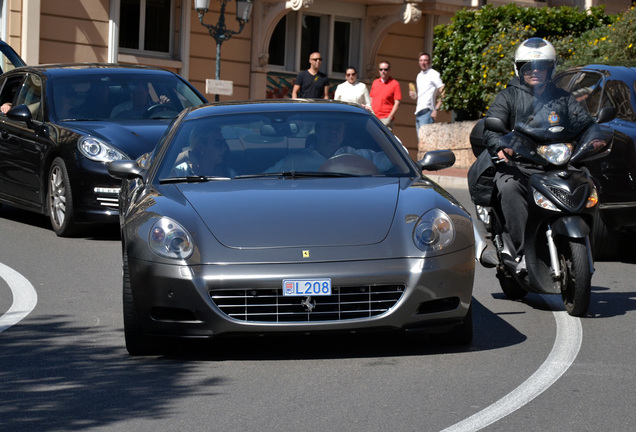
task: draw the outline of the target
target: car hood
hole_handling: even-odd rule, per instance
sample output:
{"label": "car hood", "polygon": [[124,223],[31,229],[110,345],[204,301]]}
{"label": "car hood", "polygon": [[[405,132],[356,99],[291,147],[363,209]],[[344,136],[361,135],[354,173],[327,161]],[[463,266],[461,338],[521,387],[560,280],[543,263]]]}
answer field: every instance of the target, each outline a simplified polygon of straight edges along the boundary
{"label": "car hood", "polygon": [[65,127],[73,130],[77,133],[83,135],[88,135],[102,139],[115,146],[122,151],[131,159],[135,159],[145,153],[153,150],[162,135],[169,125],[171,120],[161,119],[162,120],[116,121],[78,121],[64,122]]}
{"label": "car hood", "polygon": [[369,245],[379,243],[387,236],[393,221],[400,191],[398,178],[366,178],[326,179],[250,180],[220,181],[204,184],[179,185],[180,190],[218,241],[228,247],[247,248],[342,246]]}

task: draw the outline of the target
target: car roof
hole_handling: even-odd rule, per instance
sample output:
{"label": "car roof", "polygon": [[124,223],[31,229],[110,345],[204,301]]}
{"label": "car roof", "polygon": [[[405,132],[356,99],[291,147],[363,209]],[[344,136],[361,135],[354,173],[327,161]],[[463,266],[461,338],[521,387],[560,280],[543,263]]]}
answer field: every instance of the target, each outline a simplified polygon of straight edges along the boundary
{"label": "car roof", "polygon": [[188,109],[190,112],[186,115],[190,118],[212,115],[227,114],[255,113],[258,112],[304,112],[313,111],[350,113],[354,113],[372,115],[369,111],[356,104],[332,100],[318,99],[271,99],[240,101],[216,102],[209,103]]}
{"label": "car roof", "polygon": [[616,78],[622,79],[627,81],[636,79],[636,67],[618,66],[614,66],[599,64],[591,64],[587,65],[569,68],[561,73],[567,73],[583,71],[595,71],[611,77]]}
{"label": "car roof", "polygon": [[54,76],[72,75],[78,71],[84,71],[80,73],[100,73],[107,69],[109,73],[129,73],[132,71],[143,71],[151,73],[170,74],[177,75],[166,69],[150,66],[107,63],[60,63],[58,64],[48,64],[32,66],[24,66],[13,70],[26,71],[30,71],[47,75]]}

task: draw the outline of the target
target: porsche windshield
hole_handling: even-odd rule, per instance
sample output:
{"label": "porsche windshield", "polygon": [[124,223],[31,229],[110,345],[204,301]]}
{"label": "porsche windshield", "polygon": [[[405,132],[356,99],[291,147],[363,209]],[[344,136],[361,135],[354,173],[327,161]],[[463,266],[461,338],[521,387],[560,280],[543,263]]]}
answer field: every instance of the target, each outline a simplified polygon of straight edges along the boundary
{"label": "porsche windshield", "polygon": [[184,109],[201,104],[205,102],[187,85],[176,76],[168,74],[147,74],[142,72],[126,74],[105,72],[100,74],[92,73],[81,73],[55,78],[52,82],[53,112],[58,120],[93,120],[100,121],[172,118]]}

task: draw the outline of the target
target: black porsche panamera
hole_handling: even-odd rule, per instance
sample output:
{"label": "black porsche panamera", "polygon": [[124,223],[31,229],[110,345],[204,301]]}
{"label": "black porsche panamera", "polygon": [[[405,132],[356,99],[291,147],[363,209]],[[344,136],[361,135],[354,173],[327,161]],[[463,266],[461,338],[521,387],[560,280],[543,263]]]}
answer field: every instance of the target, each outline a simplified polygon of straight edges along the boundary
{"label": "black porsche panamera", "polygon": [[55,233],[60,236],[72,235],[82,226],[88,224],[117,222],[120,182],[107,175],[107,164],[114,160],[133,159],[152,150],[160,137],[175,116],[184,109],[206,102],[205,98],[187,81],[173,72],[153,67],[106,64],[59,64],[16,68],[6,72],[0,76],[0,102],[3,112],[0,116],[0,202],[48,215]]}

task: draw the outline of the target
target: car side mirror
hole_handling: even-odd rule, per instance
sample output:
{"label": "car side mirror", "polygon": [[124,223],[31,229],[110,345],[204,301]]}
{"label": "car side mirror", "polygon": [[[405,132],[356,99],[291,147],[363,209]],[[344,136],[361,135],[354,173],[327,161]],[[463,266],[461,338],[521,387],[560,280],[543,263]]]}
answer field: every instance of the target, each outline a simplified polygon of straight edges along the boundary
{"label": "car side mirror", "polygon": [[133,160],[116,160],[118,161],[113,161],[108,165],[108,169],[109,175],[117,179],[125,179],[142,178],[145,170],[139,166],[137,162]]}
{"label": "car side mirror", "polygon": [[451,167],[455,163],[456,159],[455,154],[450,150],[432,150],[434,151],[429,151],[423,156],[425,157],[418,162],[422,170],[435,171]]}
{"label": "car side mirror", "polygon": [[28,128],[33,128],[32,113],[26,105],[22,104],[10,109],[6,114],[8,118],[14,121],[25,122]]}
{"label": "car side mirror", "polygon": [[617,114],[617,110],[616,108],[611,106],[601,108],[598,114],[596,121],[599,124],[606,123],[610,121],[614,120]]}
{"label": "car side mirror", "polygon": [[493,117],[487,117],[484,121],[484,127],[485,129],[504,134],[511,133],[506,126],[505,122],[499,118]]}

